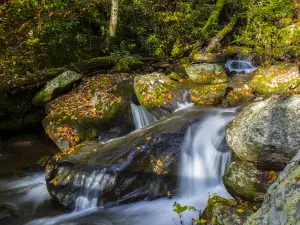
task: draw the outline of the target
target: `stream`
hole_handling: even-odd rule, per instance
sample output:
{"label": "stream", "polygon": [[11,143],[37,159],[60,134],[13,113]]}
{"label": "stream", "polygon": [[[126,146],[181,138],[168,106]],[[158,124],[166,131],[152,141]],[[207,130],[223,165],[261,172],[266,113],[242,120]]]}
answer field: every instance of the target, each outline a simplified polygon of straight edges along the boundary
{"label": "stream", "polygon": [[[180,161],[178,172],[180,179],[178,192],[172,199],[164,198],[152,201],[143,201],[106,209],[97,208],[97,193],[83,193],[81,198],[76,200],[76,206],[73,212],[64,213],[58,205],[53,202],[47,190],[44,175],[42,172],[28,174],[20,178],[0,180],[0,197],[2,203],[7,202],[14,204],[19,210],[19,218],[10,218],[4,221],[0,224],[55,225],[55,224],[72,225],[104,225],[108,224],[121,225],[135,225],[142,224],[151,225],[155,224],[160,225],[166,225],[179,224],[178,218],[177,214],[172,211],[172,207],[175,201],[183,205],[191,205],[203,210],[210,195],[216,193],[221,196],[231,198],[222,183],[222,176],[226,167],[229,163],[231,159],[231,153],[227,148],[225,142],[225,126],[235,117],[235,109],[225,109],[211,108],[209,114],[190,126],[187,131],[182,145]],[[150,123],[148,118],[152,114],[137,106],[131,105],[138,112],[133,112],[134,119],[139,126],[147,121]],[[85,182],[84,186],[89,188],[89,190],[94,190],[93,185],[97,183],[103,175],[101,171],[94,171],[90,176],[85,178]],[[188,224],[192,218],[197,218],[197,213],[193,212],[189,212],[184,215],[184,219]],[[182,104],[181,110],[186,110],[186,104]]]}

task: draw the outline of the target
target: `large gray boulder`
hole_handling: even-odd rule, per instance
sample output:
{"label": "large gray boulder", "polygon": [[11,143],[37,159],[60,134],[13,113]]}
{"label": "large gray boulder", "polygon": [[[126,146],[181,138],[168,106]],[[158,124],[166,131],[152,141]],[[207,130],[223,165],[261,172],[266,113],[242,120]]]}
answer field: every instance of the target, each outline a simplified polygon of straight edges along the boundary
{"label": "large gray boulder", "polygon": [[298,152],[300,144],[300,96],[281,97],[275,96],[263,101],[254,103],[244,108],[238,115],[228,126],[226,130],[226,140],[228,145],[236,154],[241,160],[253,162],[257,164],[258,168],[282,170],[289,161]]}
{"label": "large gray boulder", "polygon": [[300,225],[300,160],[300,152],[294,158],[280,174],[276,181],[268,190],[265,197],[262,207],[255,213],[249,217],[245,224],[246,225]]}

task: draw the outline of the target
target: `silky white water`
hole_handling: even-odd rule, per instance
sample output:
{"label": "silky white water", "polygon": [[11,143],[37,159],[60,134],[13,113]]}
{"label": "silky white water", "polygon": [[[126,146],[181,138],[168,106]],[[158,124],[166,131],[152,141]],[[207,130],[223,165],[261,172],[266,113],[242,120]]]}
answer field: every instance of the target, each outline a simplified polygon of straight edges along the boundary
{"label": "silky white water", "polygon": [[177,102],[177,104],[178,108],[174,111],[176,112],[176,111],[185,109],[193,106],[195,104],[191,102],[188,99],[188,92],[189,91],[185,90],[181,100]]}
{"label": "silky white water", "polygon": [[131,105],[131,110],[134,122],[135,128],[135,129],[139,129],[151,124],[157,120],[149,111],[142,106],[141,105],[137,105],[131,102],[130,107]]}
{"label": "silky white water", "polygon": [[243,58],[239,59],[232,60],[232,59],[227,60],[225,66],[231,71],[229,72],[243,73],[247,73],[245,74],[251,73],[258,69],[258,68],[252,65],[252,63],[251,59]]}
{"label": "silky white water", "polygon": [[[210,194],[216,193],[220,196],[230,198],[221,180],[224,171],[230,160],[230,153],[224,143],[225,131],[225,127],[234,117],[235,110],[231,109],[212,109],[210,114],[199,121],[190,126],[187,131],[182,146],[182,150],[178,172],[180,176],[179,189],[179,194],[172,199],[164,198],[153,201],[143,201],[104,210],[96,207],[101,190],[101,184],[106,182],[102,171],[94,171],[88,175],[81,177],[80,184],[84,189],[76,200],[76,208],[72,213],[64,214],[55,217],[41,218],[26,222],[22,221],[15,224],[40,225],[81,225],[85,224],[94,225],[138,225],[142,224],[149,225],[174,225],[174,221],[180,225],[178,215],[171,210],[175,200],[182,205],[192,205],[199,209],[204,209]],[[197,213],[193,212],[188,212],[184,214],[184,222],[189,225],[192,218],[197,218]]]}

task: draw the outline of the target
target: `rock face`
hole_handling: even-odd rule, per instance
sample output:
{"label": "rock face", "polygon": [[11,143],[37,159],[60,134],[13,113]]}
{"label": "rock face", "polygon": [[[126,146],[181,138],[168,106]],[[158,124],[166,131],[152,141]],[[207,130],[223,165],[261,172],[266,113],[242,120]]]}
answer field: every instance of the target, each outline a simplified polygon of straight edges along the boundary
{"label": "rock face", "polygon": [[249,201],[262,201],[264,195],[268,187],[272,184],[268,183],[267,177],[268,173],[264,171],[258,170],[253,163],[238,161],[236,161],[231,163],[229,167],[226,170],[222,178],[225,186],[228,191],[232,196],[236,197],[236,196]]}
{"label": "rock face", "polygon": [[299,67],[294,64],[285,64],[281,64],[275,65],[268,67],[262,67],[257,70],[253,79],[250,83],[250,86],[257,92],[264,95],[278,94],[283,95],[288,95],[298,93],[300,93],[300,78]]}
{"label": "rock face", "polygon": [[255,213],[246,221],[245,225],[279,225],[283,224],[290,225],[300,225],[300,187],[299,189],[300,181],[299,182],[300,174],[300,154],[298,153],[294,158],[280,174],[276,181],[268,190],[265,197],[262,207]]}
{"label": "rock face", "polygon": [[155,111],[159,111],[167,114],[174,111],[177,107],[175,90],[179,84],[172,80],[168,77],[163,74],[159,73],[152,73],[150,74],[136,76],[134,80],[134,90],[140,104],[146,108],[150,110],[156,114]]}
{"label": "rock face", "polygon": [[254,211],[248,204],[248,206],[238,205],[236,201],[223,198],[218,196],[214,196],[208,200],[208,204],[203,213],[201,216],[202,219],[205,220],[207,225],[243,225],[246,220]]}
{"label": "rock face", "polygon": [[43,121],[43,125],[46,132],[62,151],[68,150],[77,144],[90,139],[96,136],[103,136],[103,132],[117,125],[121,130],[120,135],[123,135],[131,130],[131,126],[129,100],[133,93],[132,85],[130,85],[131,76],[127,74],[113,74],[109,75],[101,75],[85,79],[84,82],[71,92],[61,96],[50,103],[47,107],[48,109],[47,116]]}
{"label": "rock face", "polygon": [[66,71],[47,83],[43,89],[34,97],[33,102],[36,105],[42,105],[50,101],[54,98],[66,91],[77,81],[82,78],[82,75],[74,72],[72,71]]}
{"label": "rock face", "polygon": [[224,84],[219,84],[215,85],[208,85],[195,88],[194,88],[190,91],[190,95],[191,101],[197,104],[202,105],[216,105],[221,103],[223,98],[225,97],[226,87],[226,85]]}
{"label": "rock face", "polygon": [[279,170],[283,169],[290,159],[299,151],[300,139],[300,96],[281,97],[275,96],[264,101],[253,103],[243,109],[233,121],[227,126],[226,133],[226,140],[228,145],[236,154],[241,160],[253,162],[258,166],[258,168]]}
{"label": "rock face", "polygon": [[216,64],[203,63],[201,64],[194,64],[187,66],[186,67],[186,72],[191,80],[197,83],[204,84],[214,84],[223,83],[228,81],[228,77],[224,69],[220,65]]}
{"label": "rock face", "polygon": [[85,180],[91,179],[94,181],[89,184],[89,190],[93,191],[97,190],[99,192],[87,193],[87,196],[98,199],[96,204],[101,206],[108,207],[127,203],[139,200],[150,199],[166,196],[168,191],[174,192],[177,184],[177,163],[178,163],[185,132],[189,125],[203,115],[209,111],[194,107],[184,111],[178,111],[151,125],[131,133],[123,137],[114,139],[104,145],[93,142],[84,143],[78,146],[72,151],[62,153],[54,157],[46,169],[46,180],[48,189],[53,198],[66,207],[71,208],[75,208],[76,199],[81,197],[85,191]]}

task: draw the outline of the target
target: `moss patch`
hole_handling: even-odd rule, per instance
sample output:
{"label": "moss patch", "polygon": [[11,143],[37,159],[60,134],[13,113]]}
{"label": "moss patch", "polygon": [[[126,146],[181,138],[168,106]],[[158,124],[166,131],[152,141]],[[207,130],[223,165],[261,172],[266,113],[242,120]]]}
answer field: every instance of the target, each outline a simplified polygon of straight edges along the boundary
{"label": "moss patch", "polygon": [[216,105],[222,102],[222,100],[225,95],[226,89],[226,85],[224,84],[218,84],[216,85],[211,85],[203,86],[195,88],[190,91],[190,97],[193,102],[200,105]]}

